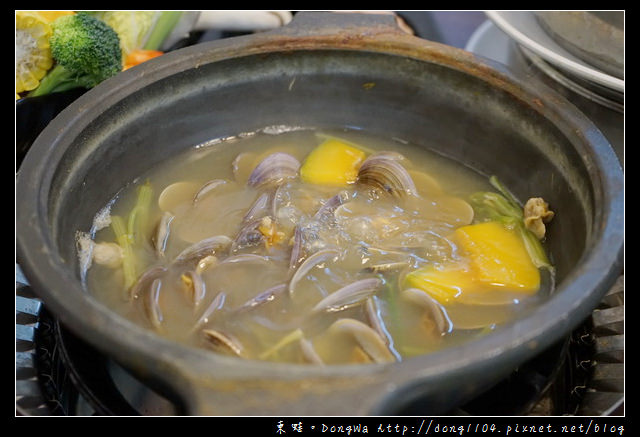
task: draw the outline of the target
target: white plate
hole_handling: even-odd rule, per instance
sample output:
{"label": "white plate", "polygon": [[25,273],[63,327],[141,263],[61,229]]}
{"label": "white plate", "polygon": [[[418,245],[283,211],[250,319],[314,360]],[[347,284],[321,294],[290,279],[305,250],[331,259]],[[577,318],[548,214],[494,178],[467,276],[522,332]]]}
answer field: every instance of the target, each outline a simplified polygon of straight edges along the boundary
{"label": "white plate", "polygon": [[465,46],[465,50],[494,60],[506,65],[509,63],[509,55],[513,42],[507,35],[494,25],[491,20],[486,20],[473,33]]}
{"label": "white plate", "polygon": [[540,26],[533,12],[529,11],[484,11],[493,23],[517,42],[558,68],[563,69],[581,78],[624,93],[624,80],[614,77],[594,68],[570,53],[555,42]]}
{"label": "white plate", "polygon": [[556,68],[528,49],[521,46],[495,25],[491,20],[487,20],[473,33],[465,46],[465,50],[499,62],[510,67],[516,61],[512,60],[515,51],[518,50],[539,70],[559,84],[590,100],[619,112],[624,112],[623,94],[608,88],[580,79],[580,83],[575,82],[575,77],[568,77]]}

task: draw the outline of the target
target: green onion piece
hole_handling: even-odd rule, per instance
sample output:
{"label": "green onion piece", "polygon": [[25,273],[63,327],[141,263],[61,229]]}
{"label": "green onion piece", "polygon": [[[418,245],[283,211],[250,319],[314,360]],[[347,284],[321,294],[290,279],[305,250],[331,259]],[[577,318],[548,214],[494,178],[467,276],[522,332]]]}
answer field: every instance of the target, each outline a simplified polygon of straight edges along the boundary
{"label": "green onion piece", "polygon": [[136,204],[130,213],[128,218],[127,229],[128,233],[130,236],[132,243],[136,243],[144,232],[144,226],[147,220],[152,199],[152,195],[153,191],[149,182],[148,181],[137,189],[138,193]]}
{"label": "green onion piece", "polygon": [[517,200],[495,175],[494,175],[489,178],[489,182],[511,203],[514,207],[519,208],[520,206]]}
{"label": "green onion piece", "polygon": [[514,217],[506,216],[498,216],[495,221],[499,222],[506,228],[510,230],[514,230],[521,226],[522,222],[518,219]]}
{"label": "green onion piece", "polygon": [[123,260],[122,265],[124,276],[125,287],[128,289],[135,283],[137,275],[136,276],[135,259],[131,243],[131,236],[127,233],[124,221],[120,216],[111,216],[111,226],[114,232],[117,241],[123,251]]}
{"label": "green onion piece", "polygon": [[519,219],[523,219],[523,214],[521,209],[515,206],[503,196],[497,193],[489,192],[478,192],[471,195],[469,199],[477,214],[482,217],[487,217],[493,220],[498,220],[502,217],[511,217]]}
{"label": "green onion piece", "polygon": [[525,228],[523,223],[518,223],[520,224],[515,228],[520,235],[525,245],[527,251],[536,268],[545,268],[552,272],[554,271],[554,267],[551,264],[540,241],[532,232]]}
{"label": "green onion piece", "polygon": [[394,327],[395,332],[392,334],[394,345],[404,345],[407,336],[405,323],[402,323],[401,311],[399,307],[399,299],[400,287],[404,286],[400,283],[404,281],[404,275],[401,278],[402,272],[387,279],[382,275],[377,275],[383,280],[385,284],[387,311],[388,325]]}
{"label": "green onion piece", "polygon": [[302,330],[298,328],[285,336],[278,342],[273,346],[262,353],[259,357],[262,361],[263,360],[274,354],[287,345],[295,341],[300,340],[303,336]]}

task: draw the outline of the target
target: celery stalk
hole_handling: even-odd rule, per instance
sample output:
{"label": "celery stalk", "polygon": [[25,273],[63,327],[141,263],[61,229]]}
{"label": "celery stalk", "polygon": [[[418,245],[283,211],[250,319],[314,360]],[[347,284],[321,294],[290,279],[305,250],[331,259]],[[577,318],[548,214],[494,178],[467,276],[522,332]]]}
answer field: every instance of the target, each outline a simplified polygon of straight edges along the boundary
{"label": "celery stalk", "polygon": [[298,328],[285,336],[273,346],[262,353],[259,357],[262,361],[263,360],[274,354],[287,345],[295,341],[300,340],[303,336],[302,330]]}
{"label": "celery stalk", "polygon": [[517,200],[495,175],[494,175],[489,178],[489,182],[504,196],[506,200],[514,206],[514,207],[519,208],[520,206]]}
{"label": "celery stalk", "polygon": [[129,214],[127,226],[127,231],[130,236],[132,243],[136,243],[140,238],[144,231],[144,226],[147,221],[152,200],[153,191],[149,182],[148,181],[137,189],[138,194],[135,206]]}
{"label": "celery stalk", "polygon": [[132,248],[130,235],[127,233],[124,221],[121,216],[111,216],[111,225],[117,240],[123,251],[123,260],[122,264],[124,276],[125,287],[128,289],[133,285],[136,280],[136,274],[135,259]]}
{"label": "celery stalk", "polygon": [[143,48],[147,50],[160,50],[163,43],[171,33],[181,17],[183,12],[181,11],[161,11],[151,31],[148,36]]}
{"label": "celery stalk", "polygon": [[478,192],[471,195],[469,199],[476,212],[481,216],[487,216],[493,219],[498,219],[502,217],[513,217],[521,220],[523,218],[523,214],[520,208],[516,207],[503,196],[497,193],[489,192]]}
{"label": "celery stalk", "polygon": [[525,228],[523,224],[519,223],[516,229],[520,235],[524,243],[530,257],[536,267],[541,268],[546,268],[553,273],[554,269],[549,261],[540,241],[532,232]]}

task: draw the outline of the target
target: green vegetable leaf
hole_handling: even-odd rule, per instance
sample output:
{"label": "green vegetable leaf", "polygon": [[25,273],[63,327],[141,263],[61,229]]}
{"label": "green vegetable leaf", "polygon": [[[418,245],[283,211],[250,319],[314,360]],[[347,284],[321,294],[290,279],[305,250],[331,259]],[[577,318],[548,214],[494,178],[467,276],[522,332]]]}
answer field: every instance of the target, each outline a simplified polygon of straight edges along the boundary
{"label": "green vegetable leaf", "polygon": [[518,203],[516,199],[497,178],[496,176],[490,176],[489,182],[501,193],[489,192],[478,192],[474,193],[469,197],[470,203],[474,210],[476,221],[497,221],[510,228],[515,230],[521,237],[529,255],[533,263],[539,268],[546,268],[553,273],[554,269],[548,258],[540,240],[530,231],[524,226],[524,217],[522,208]]}

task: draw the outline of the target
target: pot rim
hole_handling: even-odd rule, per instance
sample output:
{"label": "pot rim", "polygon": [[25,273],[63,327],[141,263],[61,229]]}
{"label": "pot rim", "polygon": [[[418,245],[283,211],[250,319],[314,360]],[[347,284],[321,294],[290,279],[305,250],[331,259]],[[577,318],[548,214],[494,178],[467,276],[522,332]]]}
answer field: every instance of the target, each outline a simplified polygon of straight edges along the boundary
{"label": "pot rim", "polygon": [[[168,390],[190,395],[198,378],[209,373],[213,362],[223,377],[238,378],[238,373],[258,371],[261,376],[286,380],[322,377],[345,377],[364,378],[381,375],[395,387],[472,367],[487,367],[495,365],[494,358],[499,356],[507,363],[521,362],[548,347],[580,322],[572,314],[588,315],[620,273],[623,261],[624,225],[623,174],[616,156],[608,142],[596,127],[571,104],[551,91],[540,101],[540,93],[509,73],[504,66],[454,48],[408,36],[382,26],[381,31],[347,40],[333,33],[301,35],[299,27],[201,44],[163,55],[104,82],[86,93],[56,117],[37,139],[21,165],[16,182],[16,238],[17,260],[33,288],[61,319],[64,325],[129,367],[141,369],[167,383]],[[326,50],[367,51],[385,55],[408,56],[420,61],[434,62],[475,75],[511,93],[559,122],[571,124],[575,130],[595,186],[595,204],[604,208],[594,214],[593,233],[578,264],[558,287],[557,293],[526,317],[509,323],[487,336],[460,346],[386,365],[341,365],[318,368],[304,365],[241,360],[214,354],[171,342],[120,317],[88,296],[73,272],[56,255],[56,246],[51,237],[47,210],[49,187],[58,163],[71,140],[84,129],[94,115],[140,88],[188,69],[225,59],[277,52],[301,50]],[[64,296],[72,291],[83,298],[71,301]],[[115,329],[128,335],[113,335]],[[586,296],[583,290],[597,290]],[[539,109],[534,102],[544,102]]]}

